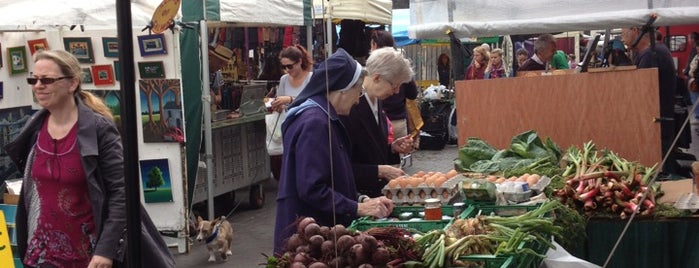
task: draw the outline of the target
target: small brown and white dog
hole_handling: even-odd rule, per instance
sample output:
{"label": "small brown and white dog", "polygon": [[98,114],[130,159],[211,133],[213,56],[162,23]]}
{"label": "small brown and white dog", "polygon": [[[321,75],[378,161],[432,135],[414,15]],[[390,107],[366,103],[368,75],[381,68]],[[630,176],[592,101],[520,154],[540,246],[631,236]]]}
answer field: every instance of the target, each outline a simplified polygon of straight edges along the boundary
{"label": "small brown and white dog", "polygon": [[218,252],[221,259],[225,261],[228,257],[232,255],[231,248],[233,236],[233,231],[231,226],[224,215],[211,221],[207,221],[198,216],[197,219],[197,228],[198,234],[196,238],[198,242],[205,241],[209,254],[209,262],[216,262],[216,253]]}

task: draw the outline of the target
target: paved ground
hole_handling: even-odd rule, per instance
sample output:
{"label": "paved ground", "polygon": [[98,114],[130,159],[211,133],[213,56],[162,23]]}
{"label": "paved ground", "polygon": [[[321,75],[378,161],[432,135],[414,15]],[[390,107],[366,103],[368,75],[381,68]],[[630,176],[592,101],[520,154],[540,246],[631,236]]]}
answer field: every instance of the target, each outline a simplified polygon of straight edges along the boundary
{"label": "paved ground", "polygon": [[[273,236],[274,218],[276,203],[276,182],[272,180],[267,180],[264,185],[266,192],[266,202],[263,208],[255,210],[250,210],[244,201],[229,218],[234,230],[233,255],[227,262],[220,261],[213,263],[207,263],[208,253],[203,243],[194,242],[190,252],[186,254],[176,254],[177,267],[236,267],[245,268],[264,267],[259,264],[266,262],[262,253],[270,255],[273,250]],[[442,151],[418,151],[413,154],[412,167],[409,159],[404,169],[409,175],[421,170],[446,172],[453,168],[452,160],[457,157],[457,146],[448,144]],[[236,200],[248,200],[248,190],[241,190],[236,193]]]}

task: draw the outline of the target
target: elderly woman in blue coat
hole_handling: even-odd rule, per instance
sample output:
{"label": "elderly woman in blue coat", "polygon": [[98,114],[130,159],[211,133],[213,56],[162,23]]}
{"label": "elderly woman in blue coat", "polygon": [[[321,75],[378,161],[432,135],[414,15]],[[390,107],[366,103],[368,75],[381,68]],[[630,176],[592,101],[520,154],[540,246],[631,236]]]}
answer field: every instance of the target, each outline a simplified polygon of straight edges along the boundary
{"label": "elderly woman in blue coat", "polygon": [[362,84],[366,71],[344,49],[339,49],[315,70],[308,84],[288,108],[287,117],[282,126],[284,150],[284,158],[278,192],[274,243],[275,253],[284,253],[283,244],[296,230],[295,222],[302,217],[313,217],[320,226],[333,226],[337,224],[349,225],[352,220],[360,216],[374,216],[380,218],[388,216],[393,208],[392,202],[385,197],[370,198],[358,195],[352,170],[350,136],[337,115],[347,115],[363,93]]}

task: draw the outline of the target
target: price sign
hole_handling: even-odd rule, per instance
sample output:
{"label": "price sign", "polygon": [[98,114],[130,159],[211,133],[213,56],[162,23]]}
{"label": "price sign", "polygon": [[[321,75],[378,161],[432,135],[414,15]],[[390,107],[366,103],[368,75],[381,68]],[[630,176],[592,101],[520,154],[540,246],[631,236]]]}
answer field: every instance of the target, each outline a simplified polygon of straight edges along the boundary
{"label": "price sign", "polygon": [[0,267],[14,268],[14,262],[12,252],[9,235],[5,218],[3,211],[0,211]]}

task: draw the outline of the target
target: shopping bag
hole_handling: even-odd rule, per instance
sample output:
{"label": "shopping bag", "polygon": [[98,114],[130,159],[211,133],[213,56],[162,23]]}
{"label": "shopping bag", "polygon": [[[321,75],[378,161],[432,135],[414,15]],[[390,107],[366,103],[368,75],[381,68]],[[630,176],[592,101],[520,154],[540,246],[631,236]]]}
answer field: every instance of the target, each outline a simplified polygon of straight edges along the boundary
{"label": "shopping bag", "polygon": [[283,138],[281,128],[281,126],[286,116],[286,111],[280,112],[275,112],[265,115],[266,130],[266,134],[267,150],[269,155],[281,155],[283,152],[283,146],[282,142]]}

